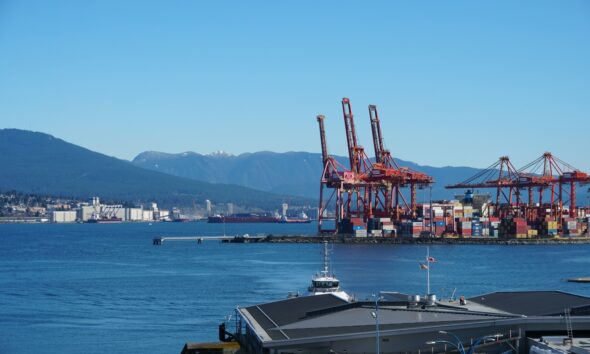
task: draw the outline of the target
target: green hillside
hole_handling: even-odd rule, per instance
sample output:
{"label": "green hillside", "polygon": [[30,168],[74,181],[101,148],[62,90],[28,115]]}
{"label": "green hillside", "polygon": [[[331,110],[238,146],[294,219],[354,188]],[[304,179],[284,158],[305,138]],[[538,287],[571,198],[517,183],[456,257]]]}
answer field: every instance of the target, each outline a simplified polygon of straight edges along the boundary
{"label": "green hillside", "polygon": [[104,155],[72,144],[43,133],[4,128],[0,132],[0,190],[14,190],[32,193],[79,197],[99,196],[106,199],[137,202],[142,202],[154,200],[164,205],[191,205],[195,202],[202,204],[206,198],[216,203],[232,203],[247,207],[257,207],[267,209],[277,209],[284,200],[293,205],[315,205],[315,200],[308,198],[279,195],[230,184],[215,184],[197,181],[140,168],[129,162]]}

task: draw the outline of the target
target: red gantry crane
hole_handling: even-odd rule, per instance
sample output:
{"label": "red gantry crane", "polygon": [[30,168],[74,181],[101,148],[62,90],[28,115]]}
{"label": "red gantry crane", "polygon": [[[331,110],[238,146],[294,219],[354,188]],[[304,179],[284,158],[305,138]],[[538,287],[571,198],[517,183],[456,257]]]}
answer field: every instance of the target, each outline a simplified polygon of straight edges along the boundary
{"label": "red gantry crane", "polygon": [[[369,117],[370,117],[375,153],[375,162],[372,167],[371,180],[377,183],[378,188],[375,194],[375,207],[381,206],[385,214],[392,217],[397,221],[400,217],[400,206],[399,199],[401,198],[403,203],[404,215],[411,218],[415,217],[417,203],[416,192],[417,187],[422,187],[427,186],[433,183],[433,179],[429,176],[423,173],[406,168],[400,168],[392,156],[390,151],[385,148],[378,114],[376,105],[369,105]],[[401,191],[401,187],[410,186],[410,205],[408,205]]]}
{"label": "red gantry crane", "polygon": [[[323,171],[320,184],[320,200],[318,229],[320,233],[331,232],[337,232],[342,222],[348,222],[355,226],[361,221],[366,227],[368,220],[374,216],[385,217],[395,220],[399,220],[401,216],[410,218],[416,215],[416,188],[431,184],[434,180],[425,174],[406,168],[400,168],[384,145],[376,105],[369,106],[369,112],[376,157],[376,162],[372,163],[366,154],[364,148],[358,144],[352,107],[349,98],[343,98],[341,102],[345,127],[350,169],[345,168],[328,154],[324,122],[325,118],[322,114],[316,117],[319,124],[323,164]],[[334,219],[336,224],[335,230],[324,230],[323,225],[325,220],[330,219],[327,215],[327,210],[333,203],[335,211]],[[409,186],[411,191],[411,200],[409,206],[400,189]],[[400,207],[399,199],[403,201],[403,207]],[[331,189],[332,193],[328,196],[327,189]]]}
{"label": "red gantry crane", "polygon": [[[545,209],[549,207],[552,213],[561,219],[563,215],[563,206],[567,199],[567,193],[569,196],[569,217],[576,217],[576,184],[585,184],[590,183],[590,178],[587,173],[583,172],[564,161],[556,157],[551,152],[546,152],[541,156],[518,170],[522,180],[521,187],[528,189],[529,201],[529,208],[533,208],[534,198],[533,199],[534,187],[538,188],[538,208]],[[545,203],[543,198],[546,191],[549,191],[549,202]],[[564,187],[569,187],[569,193]],[[540,215],[537,213],[531,213],[531,215]]]}
{"label": "red gantry crane", "polygon": [[[496,189],[496,196],[495,205],[498,206],[504,203],[509,206],[513,205],[513,197],[516,196],[516,204],[520,204],[520,193],[517,187],[517,182],[519,178],[519,174],[517,170],[511,162],[508,156],[502,156],[496,162],[469,178],[457,184],[446,186],[447,189],[467,189],[484,188]],[[501,213],[500,208],[496,207],[494,216],[501,217]]]}
{"label": "red gantry crane", "polygon": [[[322,115],[318,115],[317,120],[319,127],[321,143],[323,164],[323,170],[320,183],[320,197],[318,215],[318,233],[336,233],[338,225],[344,217],[344,205],[350,203],[343,200],[345,190],[350,189],[351,185],[354,185],[356,181],[353,173],[348,170],[329,155],[327,146],[324,122],[325,117]],[[336,228],[332,229],[324,229],[324,220],[334,220]],[[333,218],[328,216],[328,210],[331,204],[334,204],[335,213]],[[329,189],[332,192],[326,195]]]}
{"label": "red gantry crane", "polygon": [[350,170],[353,175],[354,183],[347,184],[344,190],[346,194],[346,219],[361,218],[366,222],[368,217],[366,213],[370,209],[369,182],[367,177],[370,175],[372,165],[364,150],[364,148],[358,144],[352,109],[349,98],[342,98],[342,105],[350,167]]}
{"label": "red gantry crane", "polygon": [[[569,216],[573,218],[576,214],[576,183],[585,184],[590,183],[590,176],[547,152],[540,157],[528,164],[517,170],[506,156],[502,157],[495,163],[466,180],[454,185],[446,186],[446,188],[492,188],[496,189],[495,216],[504,217],[508,215],[525,216],[529,222],[545,216],[548,208],[551,215],[561,221],[563,214],[563,205],[566,192],[563,186],[569,186]],[[528,194],[527,204],[522,202],[521,195],[521,190],[527,190]],[[550,199],[548,203],[544,203],[544,195],[548,190]],[[535,188],[538,192],[538,202],[535,206],[534,196]],[[556,203],[556,188],[558,198]]]}

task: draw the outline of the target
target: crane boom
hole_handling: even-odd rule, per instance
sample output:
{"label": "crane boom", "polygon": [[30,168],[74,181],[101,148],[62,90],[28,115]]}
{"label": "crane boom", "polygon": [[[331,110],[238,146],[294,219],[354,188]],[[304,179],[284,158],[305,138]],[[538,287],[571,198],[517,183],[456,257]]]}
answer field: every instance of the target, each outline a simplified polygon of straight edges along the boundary
{"label": "crane boom", "polygon": [[384,163],[384,147],[379,118],[378,117],[377,109],[376,105],[368,105],[372,131],[373,141],[375,152],[375,158],[377,163]]}
{"label": "crane boom", "polygon": [[317,122],[319,123],[320,137],[321,141],[322,159],[322,160],[325,164],[327,160],[329,155],[328,154],[326,138],[325,131],[324,122],[325,116],[323,115],[318,115],[317,118]]}
{"label": "crane boom", "polygon": [[356,134],[353,115],[351,106],[349,98],[342,98],[342,106],[345,126],[346,132],[347,142],[350,164],[351,171],[358,174],[361,170],[361,163],[358,157],[357,152],[357,143]]}

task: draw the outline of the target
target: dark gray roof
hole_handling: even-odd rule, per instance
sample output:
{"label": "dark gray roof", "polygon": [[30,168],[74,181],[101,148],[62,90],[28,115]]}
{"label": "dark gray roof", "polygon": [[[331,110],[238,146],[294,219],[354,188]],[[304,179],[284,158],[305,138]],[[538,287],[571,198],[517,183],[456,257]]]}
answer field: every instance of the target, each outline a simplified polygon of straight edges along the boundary
{"label": "dark gray roof", "polygon": [[[517,292],[496,292],[471,298],[467,300],[473,302],[489,307],[514,314],[519,314],[529,316],[554,316],[563,314],[566,308],[574,309],[579,308],[581,309],[590,306],[590,298],[558,291],[521,291]],[[573,315],[577,311],[572,311]]]}
{"label": "dark gray roof", "polygon": [[[374,302],[364,302],[348,303],[333,295],[319,295],[288,299],[276,302],[247,307],[245,309],[272,340],[280,340],[325,335],[360,333],[375,331],[375,321],[371,314],[374,309]],[[426,309],[407,309],[398,302],[381,302],[379,314],[382,330],[419,327],[431,325],[441,325],[450,323],[479,321],[506,318],[506,315],[466,311],[462,309],[458,311],[446,308],[440,310],[435,307]]]}
{"label": "dark gray roof", "polygon": [[264,328],[276,327],[272,322],[276,323],[279,327],[305,318],[309,312],[317,311],[349,304],[342,299],[332,295],[317,295],[315,296],[307,296],[292,298],[264,304],[252,306],[246,308],[259,324]]}

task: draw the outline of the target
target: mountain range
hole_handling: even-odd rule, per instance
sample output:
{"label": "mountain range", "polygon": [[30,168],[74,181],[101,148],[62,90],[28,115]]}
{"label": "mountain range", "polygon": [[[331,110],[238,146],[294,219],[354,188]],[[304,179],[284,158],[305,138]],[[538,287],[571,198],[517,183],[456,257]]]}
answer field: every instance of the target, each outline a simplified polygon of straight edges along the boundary
{"label": "mountain range", "polygon": [[[131,161],[122,160],[80,147],[47,134],[14,129],[0,129],[0,191],[16,190],[21,192],[80,198],[99,196],[106,200],[137,203],[156,201],[165,206],[191,206],[195,204],[203,205],[205,199],[221,204],[230,202],[243,207],[270,210],[278,209],[281,203],[286,202],[294,206],[316,206],[322,165],[321,153],[289,152],[285,153],[265,152],[247,153],[236,156],[223,153],[206,155],[190,152],[175,154],[151,151],[141,153]],[[426,173],[434,178],[436,182],[432,189],[432,199],[450,199],[464,190],[446,190],[444,186],[462,181],[481,170],[468,167],[442,167],[422,166],[412,162],[398,159],[397,164]],[[418,191],[418,200],[425,201],[429,200],[428,189]],[[580,188],[579,203],[587,201],[587,188]],[[336,156],[337,160],[344,166],[348,165],[348,157]]]}
{"label": "mountain range", "polygon": [[[140,154],[131,161],[136,165],[148,169],[200,181],[226,183],[241,185],[260,190],[312,198],[318,198],[319,190],[319,183],[323,167],[321,153],[291,152],[282,153],[266,152],[247,153],[236,156],[220,153],[205,155],[192,152],[173,154],[149,151]],[[426,173],[433,177],[436,181],[432,189],[432,195],[434,199],[450,199],[462,191],[444,189],[444,186],[462,181],[481,170],[468,167],[440,167],[422,166],[413,162],[397,159],[399,165]],[[429,200],[428,191],[421,191],[417,194],[420,200]],[[342,165],[347,166],[349,162],[347,157],[334,156]]]}
{"label": "mountain range", "polygon": [[5,191],[13,190],[23,192],[68,197],[85,198],[96,196],[113,201],[143,202],[156,201],[165,206],[191,206],[195,203],[203,204],[205,199],[209,199],[215,203],[233,203],[240,206],[272,210],[279,208],[281,203],[286,201],[294,205],[316,205],[316,199],[275,194],[232,184],[209,183],[192,179],[180,177],[139,167],[127,161],[104,155],[64,141],[47,134],[14,129],[0,129],[0,190]]}

